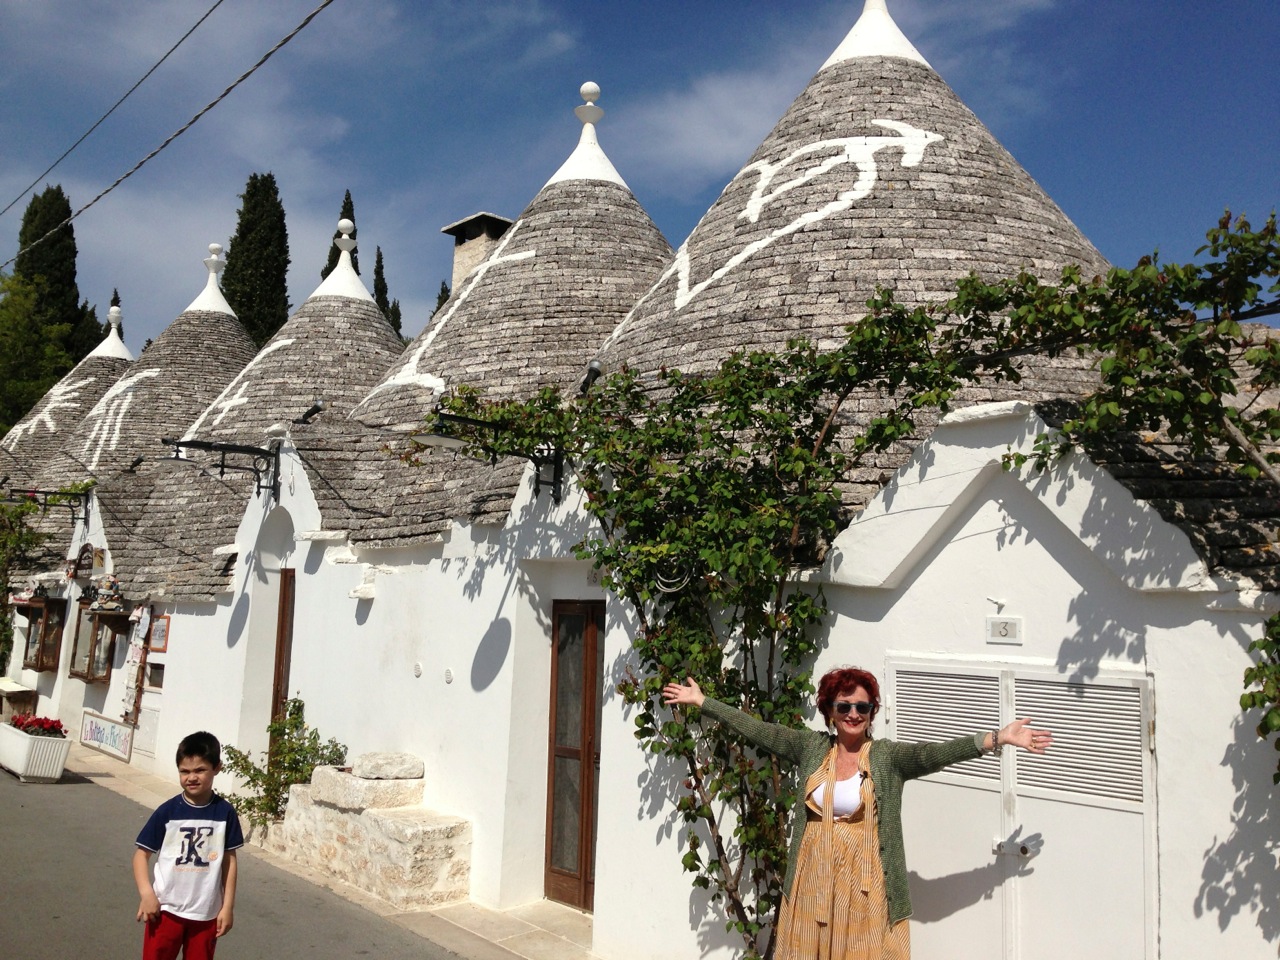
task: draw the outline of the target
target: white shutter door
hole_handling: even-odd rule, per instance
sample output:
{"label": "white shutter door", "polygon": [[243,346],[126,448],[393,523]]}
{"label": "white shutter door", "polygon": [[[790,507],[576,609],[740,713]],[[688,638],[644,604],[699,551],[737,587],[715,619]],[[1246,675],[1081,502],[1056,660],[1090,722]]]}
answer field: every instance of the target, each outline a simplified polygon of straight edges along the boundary
{"label": "white shutter door", "polygon": [[[998,674],[975,674],[948,672],[930,672],[901,669],[894,674],[894,739],[905,742],[939,742],[1000,728],[1000,683]],[[988,755],[949,767],[947,772],[999,783],[1001,774],[999,759]]]}
{"label": "white shutter door", "polygon": [[1060,681],[1014,677],[1015,716],[1031,718],[1033,726],[1050,729],[1054,737],[1053,747],[1044,757],[1019,751],[1016,758],[1016,787],[1033,787],[1141,804],[1144,799],[1144,762],[1147,753],[1142,691],[1138,685],[1077,684]]}

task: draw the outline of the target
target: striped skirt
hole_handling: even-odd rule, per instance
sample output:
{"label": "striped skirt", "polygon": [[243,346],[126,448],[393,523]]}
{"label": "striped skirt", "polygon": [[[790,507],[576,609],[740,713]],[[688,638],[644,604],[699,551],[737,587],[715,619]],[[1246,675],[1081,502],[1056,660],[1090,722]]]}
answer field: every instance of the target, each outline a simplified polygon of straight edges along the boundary
{"label": "striped skirt", "polygon": [[[830,858],[822,856],[821,823],[810,824],[802,840],[790,898],[785,898],[780,912],[775,960],[910,960],[909,924],[906,919],[890,926],[874,809],[874,794],[869,779],[864,779],[862,790],[863,807],[850,818],[834,821]],[[831,905],[827,916],[818,916],[823,900]],[[831,890],[830,898],[820,895],[824,887]]]}

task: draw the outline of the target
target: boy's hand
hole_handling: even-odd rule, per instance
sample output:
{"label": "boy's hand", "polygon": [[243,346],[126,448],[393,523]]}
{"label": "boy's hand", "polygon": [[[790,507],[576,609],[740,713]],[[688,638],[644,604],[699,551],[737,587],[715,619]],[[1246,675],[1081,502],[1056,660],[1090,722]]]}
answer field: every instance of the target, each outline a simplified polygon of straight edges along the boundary
{"label": "boy's hand", "polygon": [[228,906],[224,905],[223,909],[218,914],[216,920],[216,936],[220,938],[230,931],[233,926],[233,910]]}
{"label": "boy's hand", "polygon": [[136,918],[137,921],[144,921],[151,922],[159,919],[161,909],[160,904],[154,892],[149,892],[142,895]]}

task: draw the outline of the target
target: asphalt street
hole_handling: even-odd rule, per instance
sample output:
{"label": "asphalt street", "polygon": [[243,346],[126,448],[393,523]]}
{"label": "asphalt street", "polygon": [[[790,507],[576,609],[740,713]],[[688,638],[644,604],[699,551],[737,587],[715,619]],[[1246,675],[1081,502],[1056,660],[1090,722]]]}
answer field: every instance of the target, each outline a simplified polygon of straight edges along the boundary
{"label": "asphalt street", "polygon": [[[150,811],[69,771],[59,784],[24,784],[6,771],[0,770],[0,956],[33,960],[97,960],[141,956],[142,929],[134,919],[139,903],[130,868],[134,840]],[[218,960],[270,958],[274,960],[343,960],[365,956],[388,960],[457,960],[456,955],[398,925],[249,854],[241,853],[234,929],[218,944]]]}

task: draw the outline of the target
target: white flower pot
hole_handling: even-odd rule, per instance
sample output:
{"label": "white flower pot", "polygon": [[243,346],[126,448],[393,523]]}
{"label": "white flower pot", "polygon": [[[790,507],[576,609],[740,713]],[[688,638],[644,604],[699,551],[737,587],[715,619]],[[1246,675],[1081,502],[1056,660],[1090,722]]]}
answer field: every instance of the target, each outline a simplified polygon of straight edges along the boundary
{"label": "white flower pot", "polygon": [[6,723],[0,725],[0,765],[16,774],[23,782],[54,783],[61,778],[69,752],[71,741],[64,737],[32,736]]}

